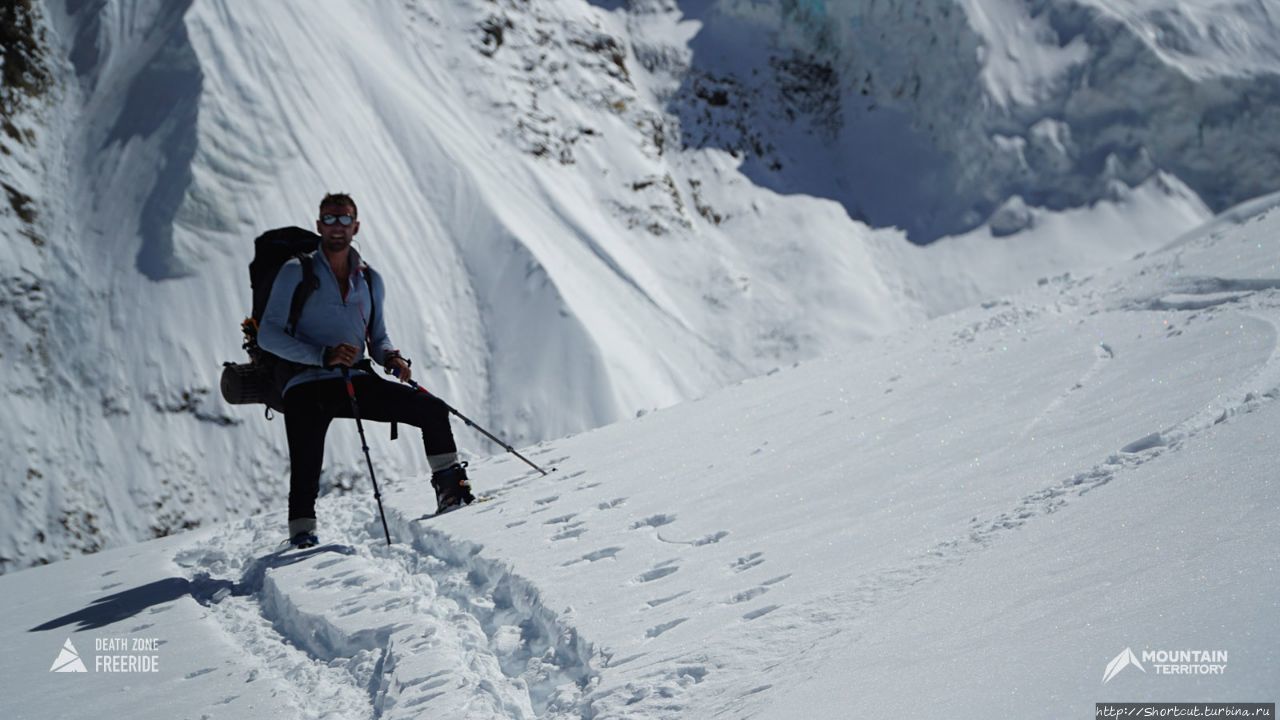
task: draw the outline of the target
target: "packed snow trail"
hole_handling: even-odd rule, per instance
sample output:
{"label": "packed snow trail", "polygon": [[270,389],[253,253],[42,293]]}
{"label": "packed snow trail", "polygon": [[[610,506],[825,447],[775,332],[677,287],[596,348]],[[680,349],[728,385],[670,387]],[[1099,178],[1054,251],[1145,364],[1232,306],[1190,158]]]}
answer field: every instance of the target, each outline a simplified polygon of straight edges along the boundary
{"label": "packed snow trail", "polygon": [[[350,497],[328,503],[324,538],[340,540],[306,550],[271,550],[279,535],[278,522],[253,517],[177,555],[175,560],[189,571],[193,597],[207,605],[228,635],[287,687],[306,716],[362,717],[579,718],[583,691],[592,684],[591,649],[573,629],[539,604],[536,589],[499,564],[477,560],[476,549],[451,546],[396,512],[389,513],[396,544],[388,547],[378,537],[381,529],[373,513]],[[436,556],[419,551],[429,547]]]}

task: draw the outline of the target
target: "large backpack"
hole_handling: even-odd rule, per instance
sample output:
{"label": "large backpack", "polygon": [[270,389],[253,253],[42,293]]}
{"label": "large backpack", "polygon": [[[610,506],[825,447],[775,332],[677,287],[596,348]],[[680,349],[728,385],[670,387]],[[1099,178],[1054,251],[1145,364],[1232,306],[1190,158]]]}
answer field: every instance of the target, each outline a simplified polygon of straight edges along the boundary
{"label": "large backpack", "polygon": [[[240,325],[244,336],[242,346],[249,355],[249,363],[225,362],[221,380],[221,389],[224,399],[231,404],[266,404],[268,419],[271,411],[284,412],[282,394],[289,379],[306,367],[279,357],[261,348],[257,340],[259,327],[275,280],[281,267],[290,259],[297,258],[301,261],[302,277],[292,296],[285,331],[291,335],[295,333],[298,321],[306,301],[319,285],[313,263],[313,255],[319,249],[320,236],[303,228],[287,227],[267,231],[255,239],[255,255],[249,266],[252,301],[251,315]],[[375,273],[367,265],[361,266],[372,292]],[[378,309],[375,304],[371,308],[369,322],[371,326]]]}
{"label": "large backpack", "polygon": [[296,226],[267,231],[255,239],[255,255],[249,266],[252,301],[251,317],[244,322],[253,324],[252,337],[256,348],[256,335],[276,277],[280,269],[287,261],[296,257],[302,260],[303,278],[295,291],[290,307],[290,312],[286,331],[293,335],[302,306],[310,295],[318,286],[313,265],[306,256],[317,250],[320,242],[320,236],[308,230]]}

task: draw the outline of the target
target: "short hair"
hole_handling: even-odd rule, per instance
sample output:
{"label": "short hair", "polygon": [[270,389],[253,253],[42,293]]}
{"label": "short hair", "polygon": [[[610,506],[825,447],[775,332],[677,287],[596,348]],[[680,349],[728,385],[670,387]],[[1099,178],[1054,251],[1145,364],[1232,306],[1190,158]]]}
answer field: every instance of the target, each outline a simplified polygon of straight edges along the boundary
{"label": "short hair", "polygon": [[322,212],[324,207],[329,206],[351,206],[353,218],[358,217],[358,208],[353,198],[348,194],[344,192],[329,193],[324,196],[320,203],[319,208]]}

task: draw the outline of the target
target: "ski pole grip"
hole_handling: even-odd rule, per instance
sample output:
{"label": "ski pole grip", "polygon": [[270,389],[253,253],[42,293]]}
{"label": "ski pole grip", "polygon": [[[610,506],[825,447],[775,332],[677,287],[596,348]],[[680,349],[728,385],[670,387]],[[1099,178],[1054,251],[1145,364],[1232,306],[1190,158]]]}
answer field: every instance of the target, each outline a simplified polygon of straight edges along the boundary
{"label": "ski pole grip", "polygon": [[[414,389],[429,395],[432,394],[415,381],[410,380],[406,383]],[[387,367],[385,372],[394,376],[399,379],[401,375],[399,368],[391,367]]]}

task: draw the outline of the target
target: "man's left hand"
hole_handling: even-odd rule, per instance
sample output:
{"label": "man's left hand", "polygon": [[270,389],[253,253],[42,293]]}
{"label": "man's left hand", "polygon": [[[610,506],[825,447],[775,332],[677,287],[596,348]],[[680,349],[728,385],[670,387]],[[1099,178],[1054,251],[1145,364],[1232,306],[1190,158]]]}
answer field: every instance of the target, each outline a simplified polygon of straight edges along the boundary
{"label": "man's left hand", "polygon": [[387,368],[395,373],[399,380],[406,383],[410,382],[412,378],[412,374],[409,363],[402,357],[397,355],[389,359],[387,363]]}

